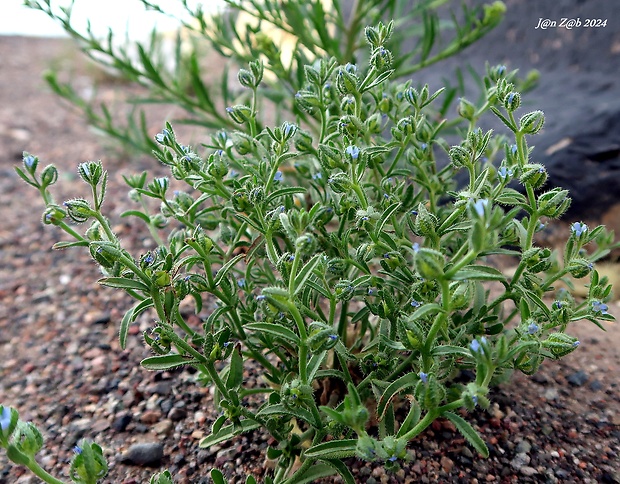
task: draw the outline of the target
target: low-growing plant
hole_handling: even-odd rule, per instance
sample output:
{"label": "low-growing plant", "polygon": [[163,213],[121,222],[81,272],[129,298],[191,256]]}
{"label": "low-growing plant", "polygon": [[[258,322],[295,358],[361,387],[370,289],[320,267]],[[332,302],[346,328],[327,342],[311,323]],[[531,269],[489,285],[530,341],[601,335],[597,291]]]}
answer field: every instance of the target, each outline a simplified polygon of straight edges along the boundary
{"label": "low-growing plant", "polygon": [[[305,67],[289,118],[276,127],[260,128],[254,101],[226,108],[227,117],[241,129],[223,129],[212,135],[203,152],[179,142],[170,123],[155,138],[155,155],[187,189],[172,191],[169,177],[149,179],[148,172],[124,177],[139,208],[124,213],[144,220],[158,247],[135,257],[125,249],[102,210],[108,175],[99,161],[79,164],[79,177],[92,188],[92,200],[75,198],[58,205],[48,189],[59,178],[53,164],[39,170],[39,158],[26,152],[18,175],[40,192],[46,205],[42,223],[57,226],[71,237],[54,248],[85,247],[105,275],[99,283],[126,291],[137,301],[120,322],[120,344],[125,348],[129,327],[147,309],[155,314],[155,323],[142,337],[154,353],[140,364],[151,371],[190,366],[196,369],[198,383],[215,387],[214,403],[222,412],[199,445],[206,448],[254,430],[268,433],[278,443],[265,453],[278,464],[265,483],[306,483],[337,473],[349,484],[355,480],[344,459],[354,457],[395,470],[409,458],[406,447],[438,418],[448,419],[482,456],[489,455],[485,442],[467,420],[468,413],[489,407],[489,387],[516,370],[532,375],[546,358],[557,359],[575,350],[580,342],[566,332],[571,322],[612,320],[605,304],[612,288],[594,269],[594,262],[607,254],[614,238],[601,227],[591,229],[581,222],[572,223],[562,255],[536,244],[535,234],[566,211],[571,201],[565,189],[544,189],[548,173],[537,160],[527,139],[542,130],[545,115],[539,110],[517,115],[522,97],[505,66],[487,67],[484,98],[478,105],[462,99],[457,110],[466,125],[457,144],[448,143],[446,121],[436,106],[445,92],[394,79],[393,56],[387,46],[395,24],[379,24],[364,31],[369,51],[366,64],[341,63],[333,57],[322,57]],[[33,425],[19,422],[16,410],[1,407],[0,444],[14,462],[28,466],[47,482],[61,482],[42,475],[34,458],[43,441]],[[98,446],[84,442],[75,458],[76,482],[95,482],[106,467]],[[253,101],[263,86],[264,66],[255,60],[238,74]],[[569,278],[590,278],[588,298],[577,300],[556,284]],[[477,128],[481,116],[493,112],[507,128],[507,137]],[[190,297],[203,321],[200,327],[189,323],[179,306]],[[510,276],[496,267],[496,256],[510,256],[519,263]],[[263,377],[262,384],[249,388],[243,378],[247,370]],[[173,482],[168,472],[153,477],[152,482]],[[157,214],[148,210],[148,198],[162,204]],[[226,482],[220,471],[210,473],[215,483]],[[458,172],[467,175],[463,187],[455,182]],[[89,224],[84,232],[75,225]]]}

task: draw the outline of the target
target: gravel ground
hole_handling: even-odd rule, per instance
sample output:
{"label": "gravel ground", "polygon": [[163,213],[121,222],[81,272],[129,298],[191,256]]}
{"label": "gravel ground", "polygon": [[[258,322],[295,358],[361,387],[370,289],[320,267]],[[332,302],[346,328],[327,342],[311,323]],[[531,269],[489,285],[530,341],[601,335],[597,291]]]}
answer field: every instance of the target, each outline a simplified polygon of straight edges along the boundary
{"label": "gravel ground", "polygon": [[[217,465],[237,484],[246,471],[262,477],[271,464],[262,457],[270,438],[255,432],[218,447],[198,449],[198,442],[207,432],[216,415],[208,389],[197,386],[190,371],[150,373],[137,366],[148,353],[139,335],[151,323],[146,315],[132,327],[127,349],[121,352],[117,338],[118,323],[131,301],[115,290],[97,286],[97,271],[86,253],[80,250],[52,251],[58,232],[39,223],[42,204],[35,192],[17,179],[12,167],[21,160],[22,149],[40,155],[43,164],[54,162],[63,173],[55,193],[59,200],[87,193],[75,174],[77,162],[101,158],[112,175],[106,205],[116,230],[137,253],[146,249],[140,224],[118,218],[130,206],[119,172],[153,170],[155,162],[112,150],[84,126],[83,121],[48,92],[40,78],[41,71],[52,63],[72,62],[76,54],[64,40],[0,38],[0,148],[0,402],[18,408],[23,419],[35,422],[45,434],[46,446],[39,456],[40,463],[57,476],[66,476],[72,447],[83,437],[97,440],[104,448],[111,468],[105,483],[144,484],[155,470],[166,467],[173,471],[176,483],[206,483],[209,469]],[[411,462],[395,475],[353,459],[350,463],[358,483],[463,482],[585,482],[620,482],[620,349],[620,324],[609,324],[605,334],[589,323],[578,323],[571,332],[582,340],[579,350],[559,362],[547,362],[534,378],[517,375],[493,393],[489,412],[478,411],[469,416],[489,446],[492,455],[486,460],[474,453],[449,423],[440,421],[410,445]],[[0,455],[0,484],[39,482]],[[129,88],[111,84],[100,93],[110,99]],[[160,130],[162,119],[170,114],[162,107],[154,116],[153,134]],[[249,384],[260,385],[255,375],[247,374]],[[617,303],[609,310],[620,315]],[[134,444],[147,444],[138,453]]]}

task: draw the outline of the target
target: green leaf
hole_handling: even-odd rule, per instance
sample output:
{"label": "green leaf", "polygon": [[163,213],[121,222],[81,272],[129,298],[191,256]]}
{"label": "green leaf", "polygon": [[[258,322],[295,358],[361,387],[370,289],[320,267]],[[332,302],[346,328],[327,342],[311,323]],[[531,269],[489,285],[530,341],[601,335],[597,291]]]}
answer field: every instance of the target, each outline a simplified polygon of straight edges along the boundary
{"label": "green leaf", "polygon": [[459,270],[451,279],[456,280],[478,280],[489,281],[493,280],[506,282],[506,276],[498,270],[492,267],[479,265],[468,265]]}
{"label": "green leaf", "polygon": [[500,110],[493,106],[490,108],[495,115],[512,131],[515,133],[518,131],[517,127],[499,111]]}
{"label": "green leaf", "polygon": [[285,188],[279,189],[275,191],[268,196],[265,201],[267,204],[279,197],[285,196],[287,195],[302,194],[306,193],[306,189],[301,187],[287,187]]}
{"label": "green leaf", "polygon": [[282,404],[274,404],[272,405],[267,405],[257,413],[257,416],[277,416],[284,415],[302,420],[315,427],[320,425],[309,411],[299,407],[286,407]]}
{"label": "green leaf", "polygon": [[490,455],[487,446],[480,436],[470,424],[458,415],[451,412],[444,412],[443,415],[451,421],[455,425],[457,429],[479,453],[486,458]]}
{"label": "green leaf", "polygon": [[324,359],[327,354],[327,351],[323,351],[319,353],[314,354],[308,363],[307,368],[309,382],[313,380],[316,373],[319,369]]}
{"label": "green leaf", "polygon": [[342,459],[354,456],[357,445],[357,439],[345,439],[343,440],[330,441],[318,444],[308,449],[304,454],[305,458],[326,459]]}
{"label": "green leaf", "polygon": [[302,475],[298,476],[294,475],[283,484],[303,484],[314,483],[319,479],[331,476],[336,473],[334,469],[330,466],[326,464],[319,463],[314,465],[308,469],[304,471]]}
{"label": "green leaf", "polygon": [[443,312],[443,308],[439,304],[435,303],[431,303],[429,304],[424,304],[420,307],[410,316],[412,320],[419,320],[440,312]]}
{"label": "green leaf", "polygon": [[212,469],[210,473],[210,476],[213,481],[213,484],[228,484],[228,482],[224,477],[221,471],[217,469]]}
{"label": "green leaf", "polygon": [[[215,434],[212,434],[202,439],[199,444],[199,448],[207,448],[209,447],[230,439],[239,433],[233,424],[225,427]],[[261,425],[255,421],[246,419],[240,422],[241,432],[245,432],[259,428]]]}
{"label": "green leaf", "polygon": [[341,461],[336,459],[320,459],[324,462],[336,470],[342,477],[347,484],[355,484],[355,479],[348,467]]}
{"label": "green leaf", "polygon": [[150,292],[150,288],[146,284],[142,282],[137,280],[120,277],[108,277],[97,280],[99,284],[110,287],[124,289],[130,289],[142,291],[148,293]]}
{"label": "green leaf", "polygon": [[71,241],[73,242],[65,241],[61,241],[56,243],[51,247],[56,250],[68,248],[73,247],[88,247],[89,243],[88,241]]}
{"label": "green leaf", "polygon": [[226,385],[227,389],[231,389],[239,387],[243,382],[243,359],[241,351],[241,344],[237,343],[232,353],[229,373],[226,381]]}
{"label": "green leaf", "polygon": [[402,390],[415,386],[420,379],[418,375],[414,373],[409,373],[402,376],[390,384],[383,393],[377,405],[377,413],[380,420],[384,418],[387,407],[393,397]]}
{"label": "green leaf", "polygon": [[151,221],[149,216],[146,214],[137,210],[129,210],[124,212],[119,216],[123,217],[134,216],[139,218],[142,219],[145,223],[150,225]]}
{"label": "green leaf", "polygon": [[397,437],[401,437],[407,433],[411,429],[419,422],[421,415],[421,407],[414,398],[410,402],[411,407],[409,412],[407,416],[403,422],[397,433]]}
{"label": "green leaf", "polygon": [[546,304],[544,303],[540,297],[531,291],[524,291],[524,296],[529,300],[539,307],[543,312],[548,320],[551,320],[551,313],[548,308]]}
{"label": "green leaf", "polygon": [[183,366],[188,364],[199,363],[199,361],[194,359],[189,359],[179,354],[171,354],[167,355],[160,355],[146,358],[141,361],[141,366],[149,370],[166,370]]}
{"label": "green leaf", "polygon": [[433,348],[431,352],[432,356],[445,356],[466,357],[470,357],[471,355],[470,351],[462,347],[450,345],[440,345]]}
{"label": "green leaf", "polygon": [[214,282],[217,287],[222,280],[228,273],[238,261],[245,257],[245,254],[240,254],[235,257],[224,264],[222,268],[218,270]]}
{"label": "green leaf", "polygon": [[254,331],[261,331],[286,340],[296,345],[300,345],[301,341],[297,335],[291,330],[285,327],[272,323],[251,323],[243,326],[245,328]]}
{"label": "green leaf", "polygon": [[377,224],[375,232],[375,237],[378,237],[381,232],[382,232],[385,225],[389,219],[396,211],[400,207],[401,203],[397,202],[389,206],[383,213]]}
{"label": "green leaf", "polygon": [[147,298],[136,305],[126,312],[122,319],[120,326],[119,333],[119,340],[121,349],[126,349],[126,342],[128,331],[130,325],[137,317],[141,313],[149,307],[153,306],[153,302],[152,298]]}
{"label": "green leaf", "polygon": [[311,276],[313,271],[319,263],[322,256],[322,254],[316,254],[313,258],[309,260],[299,272],[295,278],[294,283],[294,295],[296,295],[303,287],[306,280]]}

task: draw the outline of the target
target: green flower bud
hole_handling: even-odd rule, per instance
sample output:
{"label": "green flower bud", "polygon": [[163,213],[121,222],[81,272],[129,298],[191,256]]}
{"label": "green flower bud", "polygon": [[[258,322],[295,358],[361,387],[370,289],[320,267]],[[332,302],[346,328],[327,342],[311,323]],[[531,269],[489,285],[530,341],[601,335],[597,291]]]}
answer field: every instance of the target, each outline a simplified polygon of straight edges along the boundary
{"label": "green flower bud", "polygon": [[226,111],[232,120],[238,124],[242,124],[248,121],[253,117],[253,113],[251,108],[245,105],[237,105],[226,108]]}
{"label": "green flower bud", "polygon": [[378,456],[378,451],[380,444],[377,440],[371,437],[367,433],[358,438],[356,449],[356,457],[362,460],[367,462],[371,462],[377,460]]}
{"label": "green flower bud", "polygon": [[352,115],[346,115],[341,117],[338,123],[338,129],[341,135],[345,136],[354,137],[363,129],[363,125],[357,117]]}
{"label": "green flower bud", "polygon": [[542,128],[545,121],[545,117],[543,111],[537,110],[526,114],[521,117],[519,123],[520,127],[520,131],[527,134],[535,134],[539,132]]}
{"label": "green flower bud", "polygon": [[291,408],[303,406],[311,401],[313,393],[312,388],[308,385],[304,384],[299,380],[295,379],[290,382],[283,385],[280,393],[282,402],[285,407]]}
{"label": "green flower bud", "polygon": [[568,269],[571,275],[577,279],[585,277],[592,271],[594,267],[591,261],[581,258],[571,260],[568,266]]}
{"label": "green flower bud", "polygon": [[339,91],[341,95],[354,94],[358,92],[359,79],[356,73],[357,69],[355,65],[348,64],[343,67],[339,67],[336,74],[336,86]]}
{"label": "green flower bud", "polygon": [[380,46],[374,50],[371,56],[370,63],[380,74],[387,70],[391,67],[393,61],[393,57],[391,52],[382,46]]}
{"label": "green flower bud", "polygon": [[374,257],[375,251],[374,244],[363,243],[356,250],[355,258],[358,262],[362,263],[366,263],[370,261]]}
{"label": "green flower bud", "polygon": [[234,209],[238,212],[249,212],[252,208],[252,204],[249,199],[248,192],[244,189],[238,189],[233,193],[232,202]]}
{"label": "green flower bud", "polygon": [[333,258],[328,261],[327,265],[327,269],[330,274],[334,275],[339,277],[344,275],[348,269],[349,265],[346,260],[339,258]]}
{"label": "green flower bud", "polygon": [[426,334],[422,326],[409,315],[408,317],[399,319],[399,328],[401,336],[401,341],[409,350],[420,350],[424,345],[426,338]]}
{"label": "green flower bud", "polygon": [[221,225],[220,232],[220,239],[224,244],[228,244],[233,243],[234,239],[235,239],[236,233],[235,229],[229,225],[225,224]]}
{"label": "green flower bud", "polygon": [[39,162],[39,158],[30,154],[24,150],[22,159],[24,167],[28,173],[33,174],[35,173]]}
{"label": "green flower bud", "polygon": [[319,85],[321,84],[321,79],[319,71],[314,67],[309,65],[305,65],[304,68],[305,77],[310,84]]}
{"label": "green flower bud", "polygon": [[321,164],[326,171],[330,171],[335,168],[343,166],[342,161],[342,154],[340,150],[333,146],[329,145],[321,144],[319,147],[319,160]]}
{"label": "green flower bud", "polygon": [[350,95],[343,97],[340,106],[341,111],[345,114],[351,115],[356,113],[356,104],[357,104],[354,96]]}
{"label": "green flower bud", "polygon": [[244,133],[238,132],[233,133],[233,145],[238,153],[242,156],[247,154],[252,153],[254,146],[254,140],[248,135]]}
{"label": "green flower bud", "polygon": [[301,153],[316,153],[313,145],[313,139],[311,135],[304,131],[298,129],[297,134],[295,141],[295,148]]}
{"label": "green flower bud", "polygon": [[374,50],[382,43],[380,34],[377,28],[368,25],[365,29],[365,39]]}
{"label": "green flower bud", "polygon": [[240,84],[244,87],[252,89],[252,88],[256,87],[256,80],[253,74],[248,70],[244,69],[240,69],[238,73],[238,80]]}
{"label": "green flower bud", "polygon": [[41,174],[41,184],[45,187],[49,186],[57,182],[58,176],[58,171],[54,165],[47,165],[44,169]]}
{"label": "green flower bud", "polygon": [[208,160],[207,173],[216,179],[220,180],[226,176],[229,170],[228,165],[224,159],[224,153],[221,151],[210,155]]}
{"label": "green flower bud", "polygon": [[415,230],[417,235],[423,236],[427,236],[435,233],[435,231],[438,225],[438,220],[436,216],[427,210],[424,204],[420,203],[418,206],[416,219],[414,225]]}
{"label": "green flower bud", "polygon": [[305,256],[311,255],[316,249],[317,244],[316,240],[314,236],[310,234],[304,234],[295,240],[295,247],[297,251],[301,254]]}
{"label": "green flower bud", "polygon": [[249,193],[248,199],[250,204],[255,206],[263,202],[265,197],[264,188],[261,186],[253,188],[252,188]]}
{"label": "green flower bud", "polygon": [[460,98],[458,103],[457,110],[458,115],[467,120],[471,122],[474,118],[476,109],[474,105],[470,102],[464,98]]}
{"label": "green flower bud", "polygon": [[504,106],[507,111],[512,112],[516,110],[520,106],[521,98],[520,94],[517,92],[510,92],[504,99]]}
{"label": "green flower bud", "polygon": [[314,352],[324,351],[332,349],[338,342],[338,337],[334,328],[324,323],[315,321],[309,325],[309,337],[307,343],[311,351]]}
{"label": "green flower bud", "polygon": [[[385,114],[389,113],[392,109],[394,105],[394,104],[391,97],[384,93],[381,99],[378,104],[379,111],[384,114]],[[379,113],[375,113],[375,115],[379,115]],[[380,120],[380,115],[379,118]]]}
{"label": "green flower bud", "polygon": [[289,252],[286,252],[281,255],[276,263],[276,268],[282,275],[286,279],[288,279],[290,275],[290,271],[295,257],[295,255]]}
{"label": "green flower bud", "polygon": [[54,205],[49,205],[46,209],[44,213],[43,212],[42,222],[47,225],[59,225],[62,221],[68,214],[58,206]]}
{"label": "green flower bud", "polygon": [[94,186],[98,184],[104,172],[102,168],[101,162],[86,162],[78,164],[78,174],[84,181],[92,186]]}
{"label": "green flower bud", "polygon": [[89,204],[85,199],[77,198],[66,201],[63,205],[66,207],[68,215],[71,219],[77,223],[82,223],[88,220],[94,213]]}
{"label": "green flower bud", "polygon": [[416,268],[421,277],[428,279],[436,279],[442,277],[444,273],[443,270],[445,263],[444,256],[439,252],[432,249],[425,248],[421,248],[415,253],[414,257]]}
{"label": "green flower bud", "polygon": [[337,193],[344,193],[348,192],[351,188],[351,181],[346,173],[342,172],[339,172],[332,175],[328,180],[328,182],[333,191]]}
{"label": "green flower bud", "polygon": [[159,287],[166,287],[170,286],[171,282],[171,280],[170,275],[165,271],[161,270],[155,272],[152,277],[153,282]]}
{"label": "green flower bud", "polygon": [[391,251],[384,254],[382,259],[380,261],[381,266],[388,272],[392,272],[403,264],[404,260],[400,253],[395,251]]}
{"label": "green flower bud", "polygon": [[397,130],[406,136],[414,133],[415,127],[414,119],[410,116],[405,118],[400,119],[397,123]]}
{"label": "green flower bud", "polygon": [[472,161],[470,151],[466,148],[462,146],[453,146],[449,151],[449,156],[452,163],[455,168],[459,168],[470,165]]}
{"label": "green flower bud", "polygon": [[421,379],[416,385],[414,392],[417,402],[425,409],[429,410],[436,409],[441,404],[444,399],[446,394],[445,389],[433,374],[429,374],[421,373]]}
{"label": "green flower bud", "polygon": [[528,164],[523,167],[523,171],[520,177],[520,182],[524,185],[529,185],[536,189],[540,188],[546,183],[548,176],[547,172],[544,166],[539,164]]}
{"label": "green flower bud", "polygon": [[318,95],[311,91],[307,90],[299,90],[295,96],[295,100],[298,106],[303,110],[311,114],[313,113],[315,109],[321,107],[321,101]]}
{"label": "green flower bud", "polygon": [[103,234],[101,225],[98,221],[94,221],[85,233],[85,237],[89,240],[94,241],[103,240]]}
{"label": "green flower bud", "polygon": [[105,241],[94,241],[89,244],[89,251],[94,260],[103,267],[108,269],[113,267],[116,262],[120,261],[122,254],[121,250],[112,243]]}
{"label": "green flower bud", "polygon": [[551,218],[557,218],[564,214],[569,207],[571,202],[571,200],[568,194],[568,190],[562,190],[558,188],[553,188],[555,189],[542,194],[538,198],[538,208],[539,214]]}
{"label": "green flower bud", "polygon": [[150,219],[153,226],[158,229],[162,229],[166,227],[168,224],[168,219],[163,214],[159,213],[152,216]]}
{"label": "green flower bud", "polygon": [[574,351],[578,347],[580,343],[576,338],[565,333],[553,333],[548,335],[547,339],[541,342],[542,346],[550,351],[555,358],[560,358]]}
{"label": "green flower bud", "polygon": [[263,78],[264,72],[264,64],[260,61],[254,61],[249,63],[250,71],[255,80],[255,86],[257,87],[261,82]]}
{"label": "green flower bud", "polygon": [[341,280],[334,286],[334,292],[338,301],[347,301],[351,300],[355,292],[355,288],[353,285],[352,281],[348,280]]}

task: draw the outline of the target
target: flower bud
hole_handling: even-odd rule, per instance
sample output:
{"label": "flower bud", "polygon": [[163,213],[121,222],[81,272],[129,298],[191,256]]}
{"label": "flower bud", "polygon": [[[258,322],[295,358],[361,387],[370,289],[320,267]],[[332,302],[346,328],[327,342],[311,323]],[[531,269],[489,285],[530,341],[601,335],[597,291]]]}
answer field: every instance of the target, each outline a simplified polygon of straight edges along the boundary
{"label": "flower bud", "polygon": [[474,118],[476,109],[474,105],[470,102],[464,98],[460,98],[458,103],[457,110],[458,115],[467,120],[471,122]]}
{"label": "flower bud", "polygon": [[356,74],[357,68],[353,64],[348,64],[344,67],[338,68],[336,75],[336,85],[341,95],[354,94],[358,92],[359,79]]}
{"label": "flower bud", "polygon": [[354,115],[356,112],[356,101],[354,96],[350,95],[343,97],[340,106],[341,111],[345,114],[350,115]]}
{"label": "flower bud", "polygon": [[96,186],[99,182],[103,173],[101,162],[94,162],[91,161],[78,164],[78,174],[84,181],[92,186]]}
{"label": "flower bud", "polygon": [[252,206],[247,193],[246,189],[238,189],[233,193],[232,202],[234,209],[238,212],[248,212],[251,210]]}
{"label": "flower bud", "polygon": [[405,136],[413,134],[415,129],[415,124],[413,118],[410,116],[405,118],[400,119],[397,123],[397,130]]}
{"label": "flower bud", "polygon": [[572,276],[578,279],[585,277],[593,270],[593,266],[592,262],[582,258],[578,258],[571,261],[568,266],[568,270]]}
{"label": "flower bud", "polygon": [[368,26],[365,29],[365,39],[374,50],[380,45],[382,41],[380,36],[379,31],[376,27]]}
{"label": "flower bud", "polygon": [[163,214],[159,213],[154,215],[150,218],[150,219],[153,226],[158,229],[162,229],[166,227],[168,223],[168,219]]}
{"label": "flower bud", "polygon": [[445,397],[445,389],[433,374],[424,374],[425,376],[417,383],[414,391],[416,399],[423,408],[429,410],[434,410],[441,404]]}
{"label": "flower bud", "polygon": [[173,145],[174,137],[173,133],[169,130],[167,129],[163,129],[161,133],[158,133],[155,137],[155,141],[156,139],[157,143],[161,144],[165,146],[171,146]]}
{"label": "flower bud", "polygon": [[444,256],[439,252],[432,249],[424,248],[420,248],[414,255],[414,257],[416,268],[421,277],[428,279],[436,279],[443,276],[443,270],[445,263]]}
{"label": "flower bud", "polygon": [[383,129],[382,120],[380,113],[376,113],[367,118],[365,122],[366,130],[371,133],[376,134],[381,133]]}
{"label": "flower bud", "polygon": [[299,90],[295,96],[295,100],[298,106],[303,110],[311,114],[313,113],[316,108],[321,106],[321,102],[319,96],[313,92],[308,90]]}
{"label": "flower bud", "polygon": [[44,169],[41,174],[41,183],[43,187],[46,187],[53,184],[57,181],[58,177],[58,171],[54,165],[47,165]]}
{"label": "flower bud", "polygon": [[43,212],[42,222],[47,225],[59,225],[62,220],[67,216],[66,212],[58,206],[54,205],[49,205],[46,209],[44,213]]}
{"label": "flower bud", "polygon": [[572,200],[568,196],[568,190],[562,190],[558,188],[553,188],[555,189],[542,194],[538,198],[538,210],[540,215],[552,218],[557,218],[564,214],[569,207]]}
{"label": "flower bud", "polygon": [[258,186],[251,189],[248,196],[249,203],[254,206],[260,204],[264,201],[265,196],[264,189],[262,186]]}
{"label": "flower bud", "polygon": [[38,165],[39,161],[39,158],[30,154],[29,153],[24,151],[23,154],[23,163],[26,170],[28,172],[31,174],[34,174]]}
{"label": "flower bud", "polygon": [[285,383],[282,387],[280,395],[281,395],[281,400],[285,407],[292,408],[302,406],[311,401],[313,393],[312,388],[308,385],[304,384],[299,380],[295,379],[289,383]]}
{"label": "flower bud", "polygon": [[378,459],[378,451],[380,444],[378,441],[367,434],[364,434],[358,438],[355,452],[357,457],[362,460],[368,462],[372,462]]}
{"label": "flower bud", "polygon": [[544,166],[539,164],[528,164],[523,167],[523,171],[520,177],[520,182],[524,185],[531,185],[535,190],[541,187],[547,182],[548,175]]}
{"label": "flower bud", "polygon": [[453,146],[449,151],[449,156],[452,163],[455,168],[459,168],[465,166],[471,165],[471,155],[468,149],[462,146]]}
{"label": "flower bud", "polygon": [[520,93],[514,91],[509,93],[504,99],[504,107],[508,112],[512,112],[516,110],[520,106],[521,98]]}
{"label": "flower bud", "polygon": [[321,164],[326,171],[330,171],[335,168],[342,166],[342,154],[340,150],[333,146],[329,145],[321,144],[319,147],[319,160]]}
{"label": "flower bud", "polygon": [[370,61],[370,64],[380,73],[381,73],[387,70],[391,67],[393,61],[393,57],[391,52],[382,46],[381,46],[373,51]]}
{"label": "flower bud", "polygon": [[67,212],[70,218],[77,223],[83,223],[91,217],[94,213],[89,204],[86,200],[80,198],[76,198],[64,202],[64,206],[67,208]]}
{"label": "flower bud", "polygon": [[341,135],[345,136],[354,137],[363,129],[363,125],[357,117],[352,115],[346,115],[341,117],[338,123],[338,130]]}
{"label": "flower bud", "polygon": [[542,346],[550,351],[555,358],[560,358],[572,352],[578,347],[580,343],[576,338],[566,334],[567,333],[553,333],[548,335],[547,339],[541,342]]}
{"label": "flower bud", "polygon": [[89,251],[94,260],[104,268],[112,268],[116,262],[120,260],[122,253],[112,242],[102,241],[94,241],[89,244]]}
{"label": "flower bud", "polygon": [[327,266],[327,271],[331,274],[339,277],[345,274],[349,266],[345,259],[337,258],[333,258],[328,261]]}
{"label": "flower bud", "polygon": [[519,122],[520,128],[520,132],[528,134],[535,134],[539,132],[542,128],[545,121],[545,117],[543,112],[539,110],[525,114],[521,117]]}
{"label": "flower bud", "polygon": [[351,188],[351,181],[348,176],[348,175],[343,172],[339,172],[332,175],[328,180],[328,182],[333,191],[337,193],[347,193]]}
{"label": "flower bud", "polygon": [[321,322],[315,321],[309,325],[309,331],[307,343],[311,351],[314,352],[324,351],[332,349],[338,342],[338,337],[333,327]]}
{"label": "flower bud", "polygon": [[311,135],[304,131],[298,130],[295,139],[295,148],[301,153],[314,153],[315,151],[313,144],[313,139]]}
{"label": "flower bud", "polygon": [[245,105],[237,105],[226,108],[226,111],[229,115],[233,121],[239,124],[243,124],[251,119],[253,115],[251,108]]}
{"label": "flower bud", "polygon": [[251,89],[256,87],[256,80],[253,74],[248,70],[244,69],[240,69],[238,73],[238,80],[240,84],[244,87]]}
{"label": "flower bud", "polygon": [[414,225],[415,230],[417,235],[423,236],[427,236],[435,233],[435,229],[437,228],[438,224],[438,220],[436,216],[427,210],[424,204],[420,203],[418,206],[416,219]]}
{"label": "flower bud", "polygon": [[228,165],[224,159],[224,154],[220,151],[209,156],[207,168],[207,173],[217,180],[220,180],[224,178],[228,172]]}
{"label": "flower bud", "polygon": [[300,252],[302,255],[307,256],[312,254],[316,249],[317,244],[316,240],[314,236],[310,234],[305,234],[298,237],[295,241],[295,246],[296,250]]}

